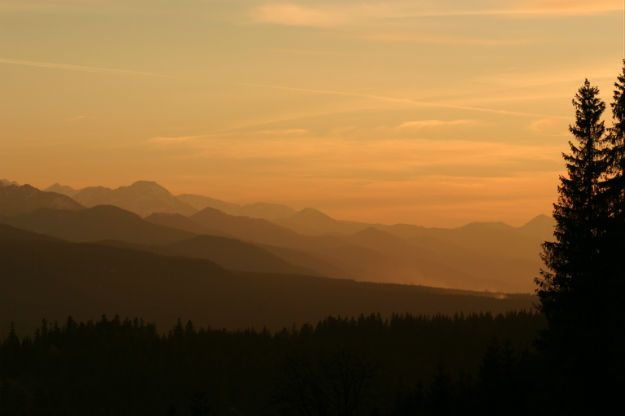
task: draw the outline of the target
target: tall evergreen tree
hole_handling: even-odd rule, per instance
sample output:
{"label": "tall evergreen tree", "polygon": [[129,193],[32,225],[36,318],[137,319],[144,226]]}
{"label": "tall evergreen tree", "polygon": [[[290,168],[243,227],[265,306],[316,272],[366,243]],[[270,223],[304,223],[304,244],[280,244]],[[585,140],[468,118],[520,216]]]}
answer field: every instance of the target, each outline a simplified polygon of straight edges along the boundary
{"label": "tall evergreen tree", "polygon": [[617,123],[608,136],[602,119],[606,106],[599,96],[599,89],[586,80],[573,100],[577,120],[569,128],[575,140],[570,142],[570,153],[563,155],[568,173],[561,177],[558,202],[554,206],[554,216],[556,220],[555,241],[544,243],[543,258],[546,266],[537,282],[541,308],[550,326],[542,338],[544,349],[556,375],[554,390],[573,409],[583,406],[597,410],[597,406],[606,406],[620,396],[615,389],[620,383],[614,360],[621,360],[623,354],[612,347],[623,330],[618,323],[624,320],[616,314],[622,308],[623,290],[618,293],[617,274],[623,274],[623,270],[615,271],[615,260],[623,254],[617,255],[613,248],[615,213],[623,210],[615,198],[618,181],[614,179],[620,158],[619,148],[625,126],[625,97],[625,74],[618,81],[614,109]]}
{"label": "tall evergreen tree", "polygon": [[568,174],[560,177],[559,196],[558,202],[554,206],[554,216],[556,220],[555,242],[544,243],[543,259],[546,267],[542,272],[542,278],[538,279],[541,308],[548,320],[551,331],[573,333],[572,329],[580,325],[579,319],[584,317],[580,306],[588,302],[580,298],[587,295],[587,290],[599,283],[594,280],[599,259],[599,241],[602,228],[600,218],[603,212],[599,196],[599,183],[605,172],[605,155],[602,149],[605,127],[601,118],[606,105],[599,97],[599,90],[586,80],[572,102],[576,111],[576,122],[569,128],[576,141],[569,141],[570,153],[563,154]]}
{"label": "tall evergreen tree", "polygon": [[610,130],[610,141],[609,158],[611,174],[612,176],[609,181],[609,187],[611,191],[614,214],[622,220],[625,213],[625,59],[624,61],[623,72],[618,76],[613,97],[612,109],[614,125]]}

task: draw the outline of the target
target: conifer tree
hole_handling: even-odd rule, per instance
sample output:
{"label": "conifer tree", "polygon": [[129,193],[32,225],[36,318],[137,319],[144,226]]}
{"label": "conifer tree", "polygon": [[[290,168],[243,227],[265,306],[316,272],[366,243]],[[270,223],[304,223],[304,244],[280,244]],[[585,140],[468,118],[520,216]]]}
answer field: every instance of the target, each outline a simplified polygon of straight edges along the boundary
{"label": "conifer tree", "polygon": [[588,289],[597,283],[593,280],[599,260],[599,240],[602,233],[601,216],[604,211],[601,205],[599,195],[599,183],[605,172],[605,155],[602,149],[605,127],[601,118],[606,105],[599,97],[599,90],[586,80],[572,102],[576,111],[576,122],[569,127],[575,141],[569,141],[570,153],[563,154],[568,174],[560,177],[559,194],[558,202],[554,206],[554,216],[556,221],[555,242],[544,243],[543,258],[546,267],[542,272],[542,278],[538,279],[541,308],[548,320],[552,331],[564,331],[580,324],[576,318],[581,318],[578,309],[584,302],[579,297],[584,295]]}
{"label": "conifer tree", "polygon": [[609,181],[609,186],[613,200],[614,215],[622,220],[625,213],[625,60],[624,60],[623,72],[618,76],[613,97],[612,109],[614,125],[611,129],[610,134],[610,141],[609,158],[611,174],[612,176]]}
{"label": "conifer tree", "polygon": [[616,205],[615,199],[615,164],[619,139],[615,135],[625,130],[622,122],[625,82],[625,74],[619,80],[616,103],[614,107],[617,124],[608,136],[602,119],[606,105],[599,97],[599,89],[586,80],[572,102],[576,111],[576,122],[569,127],[574,139],[570,143],[570,152],[563,155],[568,173],[560,178],[558,202],[554,206],[554,216],[556,220],[555,241],[543,244],[543,258],[545,265],[541,278],[537,279],[541,310],[548,320],[548,328],[541,340],[554,374],[554,392],[573,410],[585,405],[589,409],[597,406],[599,402],[606,406],[617,395],[608,393],[618,384],[615,368],[615,359],[621,360],[623,354],[611,346],[623,330],[618,323],[624,320],[616,314],[621,308],[622,290],[618,294],[617,275],[623,273],[622,267],[619,272],[613,267],[618,256],[613,248]]}

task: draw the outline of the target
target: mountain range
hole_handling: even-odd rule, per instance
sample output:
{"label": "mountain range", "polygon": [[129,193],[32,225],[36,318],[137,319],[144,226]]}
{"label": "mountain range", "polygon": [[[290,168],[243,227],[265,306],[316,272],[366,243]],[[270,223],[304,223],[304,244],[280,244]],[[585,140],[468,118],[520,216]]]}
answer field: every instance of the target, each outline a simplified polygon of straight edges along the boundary
{"label": "mountain range", "polygon": [[0,187],[0,221],[18,228],[48,235],[74,242],[100,242],[119,247],[130,244],[135,249],[153,253],[206,259],[230,270],[276,273],[296,273],[364,281],[421,285],[469,290],[486,290],[502,292],[532,292],[534,288],[533,278],[537,276],[540,268],[540,244],[553,235],[553,219],[541,215],[519,228],[500,223],[476,223],[452,229],[430,228],[404,224],[393,225],[373,224],[337,220],[315,209],[295,210],[281,205],[264,203],[244,205],[232,204],[212,198],[190,195],[176,196],[155,182],[140,181],[128,186],[115,189],[93,187],[77,190],[56,183],[45,192],[29,186],[5,185]]}

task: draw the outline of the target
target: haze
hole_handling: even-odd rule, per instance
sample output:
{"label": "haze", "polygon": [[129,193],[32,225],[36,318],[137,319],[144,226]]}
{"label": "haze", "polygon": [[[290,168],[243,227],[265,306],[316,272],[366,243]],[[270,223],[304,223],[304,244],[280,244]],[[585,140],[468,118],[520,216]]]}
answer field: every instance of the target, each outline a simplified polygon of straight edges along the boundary
{"label": "haze", "polygon": [[155,180],[177,194],[195,193],[240,203],[259,201],[284,203],[296,208],[317,207],[337,218],[384,223],[406,222],[431,226],[454,226],[473,221],[501,220],[517,226],[539,214],[550,213],[562,167],[561,152],[567,149],[567,125],[574,119],[569,101],[585,77],[593,79],[608,100],[623,53],[621,0],[402,1],[368,2],[341,0],[327,1],[155,0],[0,0],[0,158],[3,162],[0,176],[44,188],[53,180],[78,188],[95,184],[115,187],[141,179]]}

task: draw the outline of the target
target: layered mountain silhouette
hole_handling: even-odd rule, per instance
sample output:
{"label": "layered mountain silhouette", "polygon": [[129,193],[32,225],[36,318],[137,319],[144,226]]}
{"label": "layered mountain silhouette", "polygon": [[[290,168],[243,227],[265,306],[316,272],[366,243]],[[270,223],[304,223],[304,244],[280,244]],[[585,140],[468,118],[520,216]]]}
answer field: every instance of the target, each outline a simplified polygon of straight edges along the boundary
{"label": "layered mountain silhouette", "polygon": [[18,185],[18,183],[16,182],[5,179],[0,179],[0,186]]}
{"label": "layered mountain silhouette", "polygon": [[0,251],[3,259],[0,277],[0,326],[5,327],[13,320],[20,328],[30,329],[39,324],[43,315],[50,320],[61,320],[70,315],[79,320],[95,319],[104,314],[126,316],[140,316],[165,327],[172,325],[178,318],[191,319],[198,325],[231,328],[280,328],[295,323],[314,322],[328,315],[355,316],[364,313],[402,313],[423,314],[490,311],[497,312],[530,308],[533,297],[529,295],[504,296],[418,287],[379,284],[287,274],[248,273],[228,271],[208,260],[161,255],[144,251],[90,243],[72,243],[43,237],[0,224]]}
{"label": "layered mountain silhouette", "polygon": [[180,230],[159,226],[145,221],[136,214],[111,206],[98,206],[93,208],[69,211],[65,210],[43,209],[3,219],[3,222],[14,227],[63,239],[70,241],[81,242],[113,240],[137,244],[165,244],[191,238],[193,234]]}
{"label": "layered mountain silhouette", "polygon": [[207,259],[225,268],[233,270],[279,273],[295,273],[317,275],[322,274],[308,267],[293,265],[283,258],[291,256],[288,252],[281,256],[256,245],[229,238],[211,235],[197,235],[193,233],[148,222],[137,215],[113,206],[97,206],[97,207],[73,211],[44,209],[3,219],[2,222],[19,228],[74,242],[100,242],[106,245],[177,256]]}
{"label": "layered mountain silhouette", "polygon": [[349,234],[358,232],[371,226],[363,223],[344,221],[339,221],[318,210],[312,208],[308,208],[297,212],[290,216],[278,219],[277,223],[305,235],[342,234]]}
{"label": "layered mountain silhouette", "polygon": [[185,203],[174,196],[166,189],[155,182],[145,181],[138,181],[128,186],[124,186],[114,189],[103,187],[90,187],[78,190],[75,190],[67,186],[56,184],[47,189],[63,193],[71,197],[81,204],[87,207],[93,207],[99,205],[113,205],[143,216],[156,212],[176,213],[190,215],[196,211],[193,207]]}
{"label": "layered mountain silhouette", "polygon": [[49,192],[53,192],[57,193],[71,197],[74,197],[78,192],[79,191],[69,186],[63,185],[59,183],[56,183],[44,189],[44,191]]}
{"label": "layered mountain silhouette", "polygon": [[55,193],[41,191],[29,185],[17,185],[7,181],[0,185],[0,216],[11,216],[31,212],[40,209],[45,208],[65,210],[80,210],[82,206],[67,196]]}
{"label": "layered mountain silhouette", "polygon": [[[475,223],[453,229],[429,228],[406,224],[392,225],[371,224],[337,220],[315,209],[296,211],[281,205],[260,203],[243,206],[196,195],[176,196],[154,182],[138,182],[130,186],[113,190],[95,187],[76,190],[57,184],[50,188],[80,198],[88,206],[100,200],[112,201],[110,205],[81,209],[81,205],[64,195],[27,188],[36,198],[11,199],[23,201],[20,209],[14,208],[15,204],[3,204],[2,222],[27,230],[76,242],[102,242],[119,247],[132,247],[148,252],[207,259],[227,269],[277,273],[300,273],[356,280],[423,285],[470,290],[485,290],[515,292],[531,292],[534,288],[533,278],[538,275],[540,244],[553,236],[553,218],[541,215],[519,228],[500,223]],[[207,203],[220,207],[224,210],[208,207],[195,210]],[[17,186],[3,186],[16,194]],[[53,202],[36,202],[51,197]],[[65,204],[68,209],[53,209]]]}
{"label": "layered mountain silhouette", "polygon": [[186,194],[178,195],[178,199],[192,206],[197,210],[200,211],[206,208],[212,208],[234,216],[242,216],[272,220],[277,220],[290,217],[296,213],[294,209],[285,205],[261,202],[241,205],[223,201],[216,199],[198,195]]}

